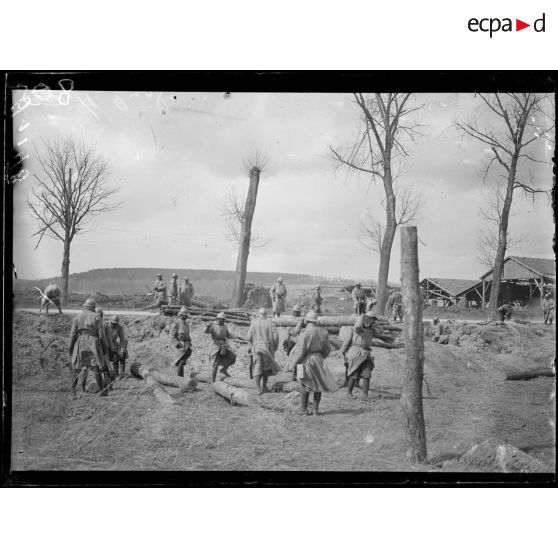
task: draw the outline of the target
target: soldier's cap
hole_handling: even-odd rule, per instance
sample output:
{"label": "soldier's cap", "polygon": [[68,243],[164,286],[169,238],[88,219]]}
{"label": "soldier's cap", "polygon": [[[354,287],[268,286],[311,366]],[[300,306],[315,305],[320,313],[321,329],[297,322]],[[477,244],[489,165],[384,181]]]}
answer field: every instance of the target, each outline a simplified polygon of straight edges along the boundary
{"label": "soldier's cap", "polygon": [[267,317],[267,311],[264,307],[260,308],[258,314],[262,317]]}
{"label": "soldier's cap", "polygon": [[318,321],[318,317],[315,311],[309,311],[305,316],[305,320],[306,322],[317,323]]}
{"label": "soldier's cap", "polygon": [[226,318],[226,316],[224,312],[220,312],[216,315],[216,319],[220,319],[225,320]]}
{"label": "soldier's cap", "polygon": [[121,318],[117,315],[113,315],[110,320],[111,323],[119,323],[120,319]]}
{"label": "soldier's cap", "polygon": [[156,277],[157,276],[158,277],[162,277],[162,273],[157,273]]}
{"label": "soldier's cap", "polygon": [[361,287],[361,283],[356,283],[356,287],[360,287],[359,288]]}
{"label": "soldier's cap", "polygon": [[297,304],[294,307],[293,305],[292,311],[295,312],[301,312],[301,306]]}
{"label": "soldier's cap", "polygon": [[179,276],[175,273],[173,273],[172,276],[173,278],[177,278]]}
{"label": "soldier's cap", "polygon": [[545,298],[547,298],[551,297],[551,295],[548,291],[545,295]]}
{"label": "soldier's cap", "polygon": [[439,322],[439,318],[438,317],[434,317],[433,319],[433,323],[437,323]]}
{"label": "soldier's cap", "polygon": [[378,318],[375,312],[371,311],[364,313],[364,317],[367,318],[375,320],[379,319]]}
{"label": "soldier's cap", "polygon": [[91,298],[86,299],[83,305],[84,308],[91,308],[95,309],[96,305],[96,302],[94,298],[90,297]]}
{"label": "soldier's cap", "polygon": [[96,313],[101,315],[102,317],[103,313],[104,313],[102,308],[97,306],[95,311]]}
{"label": "soldier's cap", "polygon": [[186,275],[184,278],[185,281],[189,281],[189,279]]}
{"label": "soldier's cap", "polygon": [[284,281],[283,280],[283,278],[282,277],[278,277],[277,281],[280,282]]}
{"label": "soldier's cap", "polygon": [[183,306],[178,313],[179,318],[180,317],[185,316],[183,317],[188,317],[188,312],[186,307],[184,306]]}

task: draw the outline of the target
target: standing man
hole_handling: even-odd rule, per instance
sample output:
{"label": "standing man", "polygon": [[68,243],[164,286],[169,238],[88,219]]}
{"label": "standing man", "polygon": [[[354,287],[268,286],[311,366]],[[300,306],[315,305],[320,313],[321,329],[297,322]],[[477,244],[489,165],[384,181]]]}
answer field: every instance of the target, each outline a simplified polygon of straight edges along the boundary
{"label": "standing man", "polygon": [[177,368],[177,375],[183,378],[185,365],[192,352],[191,345],[191,341],[189,329],[187,308],[184,305],[179,312],[176,320],[172,325],[169,334],[175,345],[176,350],[174,364]]}
{"label": "standing man", "polygon": [[314,298],[314,305],[313,309],[317,314],[321,314],[322,312],[322,307],[323,299],[321,293],[321,287],[318,285],[315,290],[316,291],[313,298]]}
{"label": "standing man", "polygon": [[276,283],[271,287],[270,291],[270,295],[272,300],[273,306],[273,315],[279,317],[280,317],[281,313],[286,311],[286,299],[287,291],[285,286],[284,286],[282,277],[278,277]]}
{"label": "standing man", "polygon": [[104,379],[105,386],[108,386],[108,389],[112,389],[112,383],[116,378],[112,372],[110,359],[113,352],[113,348],[109,328],[109,324],[103,321],[104,314],[103,309],[97,306],[95,312],[101,324],[106,341],[106,350],[103,348],[102,353],[103,365],[101,369]]}
{"label": "standing man", "polygon": [[236,362],[236,355],[231,349],[228,344],[228,339],[239,338],[239,337],[229,332],[226,323],[226,317],[224,312],[219,312],[216,317],[216,321],[207,325],[204,331],[206,334],[210,334],[216,347],[216,352],[212,354],[212,382],[216,381],[217,374],[219,366],[221,367],[221,372],[224,376],[229,377],[227,369]]}
{"label": "standing man", "polygon": [[371,353],[372,340],[374,336],[373,329],[373,322],[377,319],[375,315],[368,313],[358,317],[354,326],[352,336],[348,336],[341,349],[341,353],[348,363],[347,374],[349,379],[348,384],[348,397],[354,397],[352,393],[355,385],[362,378],[362,387],[363,399],[367,400],[370,382],[371,374],[374,368],[374,359]]}
{"label": "standing man", "polygon": [[[301,308],[298,304],[293,307],[292,312],[292,317],[296,319],[296,326],[287,328],[287,336],[283,343],[283,347],[288,357],[290,355],[292,350],[295,346],[299,335],[306,325],[305,320],[301,315]],[[296,372],[293,372],[293,381],[296,381]]]}
{"label": "standing man", "polygon": [[[339,388],[334,377],[324,361],[331,351],[327,330],[317,326],[318,317],[315,311],[309,311],[305,317],[306,327],[301,333],[294,349],[293,355],[288,368],[294,372],[297,364],[303,364],[303,375],[299,378],[301,385],[301,406],[298,414],[304,415],[309,414],[319,415],[319,405],[323,391],[336,392]],[[307,410],[310,392],[313,392],[313,412]]]}
{"label": "standing man", "polygon": [[75,398],[78,380],[81,372],[82,378],[81,388],[85,391],[88,372],[93,371],[101,396],[108,396],[107,387],[103,383],[103,378],[100,370],[103,365],[102,351],[108,351],[108,346],[100,319],[95,312],[96,302],[93,298],[88,298],[83,305],[83,311],[73,319],[70,335],[69,351],[72,358],[72,364],[74,368],[74,378],[72,384],[72,391]]}
{"label": "standing man", "polygon": [[[120,319],[118,315],[113,315],[109,322],[109,335],[112,345],[112,350],[111,359],[113,366],[113,376],[124,375],[126,360],[128,356],[127,349],[127,341],[123,327],[120,323]],[[121,369],[119,372],[119,365],[121,365]]]}
{"label": "standing man", "polygon": [[183,306],[190,307],[192,303],[192,299],[194,295],[194,288],[192,283],[190,282],[188,277],[184,277],[184,281],[179,290],[179,298],[180,302]]}
{"label": "standing man", "polygon": [[360,315],[364,314],[366,306],[366,296],[363,289],[361,287],[361,283],[357,283],[355,287],[352,291],[351,294],[353,302],[353,309],[355,314]]}
{"label": "standing man", "polygon": [[394,290],[390,295],[387,302],[388,314],[393,320],[393,321],[397,321],[397,317],[401,321],[403,320],[402,309],[402,293],[398,290]]}
{"label": "standing man", "polygon": [[274,358],[274,354],[278,347],[279,341],[279,337],[275,325],[268,317],[265,308],[260,308],[258,317],[251,322],[247,336],[248,340],[251,344],[251,350],[254,361],[253,373],[255,385],[259,395],[268,392],[267,383],[268,377],[275,374],[280,371],[280,367]]}
{"label": "standing man", "polygon": [[542,305],[544,321],[544,324],[552,324],[553,322],[554,310],[555,306],[550,292],[546,292]]}
{"label": "standing man", "polygon": [[58,309],[59,314],[62,314],[61,301],[61,291],[59,287],[55,284],[49,284],[45,289],[42,297],[41,298],[41,304],[39,314],[44,308],[47,314],[49,313],[49,309],[52,304],[56,305]]}
{"label": "standing man", "polygon": [[176,273],[172,273],[172,278],[169,284],[169,289],[168,291],[170,300],[169,304],[174,305],[178,304],[178,286],[177,279],[178,275]]}
{"label": "standing man", "polygon": [[155,308],[161,309],[162,306],[168,304],[167,291],[167,287],[164,282],[161,273],[158,273],[153,289],[153,293],[155,301],[152,305],[145,307],[144,310]]}

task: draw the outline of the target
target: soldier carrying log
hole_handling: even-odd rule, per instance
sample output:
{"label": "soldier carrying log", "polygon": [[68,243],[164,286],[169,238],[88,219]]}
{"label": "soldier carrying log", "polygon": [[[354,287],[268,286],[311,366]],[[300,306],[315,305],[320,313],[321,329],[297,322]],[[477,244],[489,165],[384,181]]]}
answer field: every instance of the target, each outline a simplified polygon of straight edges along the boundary
{"label": "soldier carrying log", "polygon": [[177,376],[184,377],[184,369],[187,361],[192,354],[190,333],[189,329],[187,308],[183,306],[178,313],[177,318],[171,327],[169,332],[172,342],[174,342],[175,351],[174,366],[177,367]]}
{"label": "soldier carrying log", "polygon": [[378,319],[372,312],[358,317],[354,326],[352,336],[348,336],[343,343],[341,350],[341,354],[346,358],[348,365],[346,372],[348,379],[348,396],[353,397],[353,390],[355,385],[362,377],[362,389],[363,399],[367,400],[368,396],[371,374],[374,368],[374,359],[371,353],[372,341],[374,336],[373,323]]}
{"label": "soldier carrying log", "polygon": [[93,298],[88,298],[84,303],[82,312],[75,317],[72,323],[70,335],[69,351],[72,358],[72,363],[74,370],[74,376],[72,384],[72,392],[75,398],[78,380],[81,372],[82,378],[81,388],[85,392],[88,371],[93,371],[101,396],[108,396],[107,387],[103,382],[103,378],[100,370],[103,365],[102,350],[108,350],[108,345],[100,319],[95,312],[96,302]]}
{"label": "soldier carrying log", "polygon": [[220,371],[224,376],[229,377],[227,369],[236,362],[236,355],[231,349],[228,344],[228,339],[241,339],[241,337],[231,333],[226,324],[226,316],[224,312],[219,312],[216,317],[216,321],[208,324],[203,333],[210,334],[217,349],[212,355],[212,371],[211,380],[215,383],[217,375],[218,368],[221,367]]}
{"label": "soldier carrying log", "polygon": [[268,392],[267,383],[268,377],[275,374],[280,371],[280,366],[276,361],[274,355],[278,347],[279,341],[279,337],[275,325],[268,317],[265,308],[260,308],[258,316],[251,322],[247,336],[248,340],[251,344],[251,352],[254,363],[253,370],[253,377],[255,385],[259,395]]}
{"label": "soldier carrying log", "polygon": [[[325,360],[331,351],[328,332],[317,325],[318,319],[316,312],[310,310],[305,317],[306,327],[301,333],[294,349],[292,358],[289,363],[289,370],[294,372],[297,365],[302,364],[302,373],[297,376],[302,386],[301,393],[301,406],[298,413],[302,415],[310,414],[319,415],[319,408],[322,392],[336,392],[339,388],[334,377],[327,366]],[[311,413],[307,410],[310,392],[313,392],[313,408]]]}

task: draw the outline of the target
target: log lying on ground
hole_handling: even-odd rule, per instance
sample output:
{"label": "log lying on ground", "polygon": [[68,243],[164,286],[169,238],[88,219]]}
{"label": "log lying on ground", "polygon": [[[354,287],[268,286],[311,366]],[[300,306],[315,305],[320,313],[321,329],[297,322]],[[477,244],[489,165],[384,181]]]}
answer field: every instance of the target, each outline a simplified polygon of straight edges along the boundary
{"label": "log lying on ground", "polygon": [[541,377],[555,377],[555,373],[553,370],[545,368],[530,371],[522,372],[517,372],[513,371],[505,372],[505,379],[511,381],[525,381],[530,380],[534,378]]}
{"label": "log lying on ground", "polygon": [[170,374],[163,373],[136,362],[131,365],[130,370],[132,376],[141,379],[151,378],[161,385],[171,387],[177,388],[184,392],[192,391],[196,388],[198,381],[197,377],[191,378],[185,378]]}
{"label": "log lying on ground", "polygon": [[257,407],[259,406],[255,396],[242,389],[231,386],[221,381],[217,381],[212,384],[215,393],[226,399],[233,405],[238,405],[252,407]]}

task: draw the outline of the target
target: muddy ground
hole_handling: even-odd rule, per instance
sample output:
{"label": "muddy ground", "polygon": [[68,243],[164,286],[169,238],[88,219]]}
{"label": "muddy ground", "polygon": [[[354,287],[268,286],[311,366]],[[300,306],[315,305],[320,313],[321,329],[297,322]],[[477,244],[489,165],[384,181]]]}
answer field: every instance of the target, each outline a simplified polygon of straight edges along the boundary
{"label": "muddy ground", "polygon": [[[270,393],[261,397],[283,406],[275,411],[232,406],[213,392],[207,384],[200,384],[197,392],[175,396],[178,404],[166,411],[138,381],[129,377],[119,381],[108,399],[87,393],[76,400],[71,398],[68,343],[71,315],[44,315],[16,312],[13,325],[13,418],[12,465],[15,470],[308,470],[349,471],[403,471],[412,469],[405,458],[405,434],[400,398],[403,375],[404,350],[375,349],[376,367],[372,381],[372,402],[349,399],[344,388],[333,394],[324,394],[321,406],[322,416],[299,417],[295,412],[299,394]],[[555,451],[552,406],[549,399],[555,379],[543,377],[523,382],[506,382],[504,372],[547,368],[554,355],[555,338],[553,326],[512,322],[484,326],[454,322],[449,345],[425,344],[425,371],[429,390],[423,391],[429,462],[417,470],[477,471],[491,470],[492,463],[461,458],[471,447],[492,438],[508,443],[536,458],[543,471],[555,471]],[[130,339],[130,361],[138,361],[161,370],[169,370],[172,356],[167,331],[170,318],[158,317],[122,318]],[[200,322],[192,322],[194,353],[187,366],[190,371],[208,371],[211,346]],[[230,370],[233,376],[248,377],[247,345],[237,345],[239,359]],[[341,383],[344,374],[341,356],[336,352],[327,360]],[[277,354],[281,365],[286,364],[282,348]],[[245,333],[242,327],[232,327],[236,332]]]}

